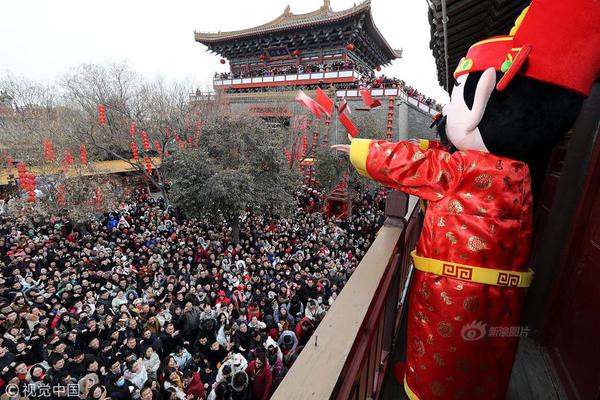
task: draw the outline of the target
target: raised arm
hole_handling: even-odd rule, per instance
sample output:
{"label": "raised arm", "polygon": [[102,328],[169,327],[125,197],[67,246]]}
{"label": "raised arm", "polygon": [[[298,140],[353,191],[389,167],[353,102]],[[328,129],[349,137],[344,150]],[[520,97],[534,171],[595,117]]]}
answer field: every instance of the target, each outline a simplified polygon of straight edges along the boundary
{"label": "raised arm", "polygon": [[444,197],[454,189],[461,179],[463,167],[463,156],[459,152],[452,154],[429,144],[434,142],[427,142],[427,147],[425,151],[423,141],[419,145],[406,141],[395,143],[381,140],[353,139],[350,148],[350,160],[359,173],[385,185],[394,188],[430,201],[435,201]]}

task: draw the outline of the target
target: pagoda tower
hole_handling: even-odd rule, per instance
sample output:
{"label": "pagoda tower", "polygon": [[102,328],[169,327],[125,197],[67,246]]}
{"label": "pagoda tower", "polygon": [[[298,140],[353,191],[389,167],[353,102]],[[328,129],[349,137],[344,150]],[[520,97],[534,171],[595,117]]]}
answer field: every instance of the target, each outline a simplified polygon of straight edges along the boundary
{"label": "pagoda tower", "polygon": [[[375,25],[371,10],[371,0],[367,0],[346,10],[334,11],[329,0],[325,0],[320,8],[308,13],[294,15],[289,6],[275,19],[259,26],[234,31],[212,33],[194,32],[195,41],[200,43],[217,56],[222,64],[229,63],[229,72],[215,74],[213,84],[216,96],[229,105],[233,112],[248,112],[274,122],[289,125],[291,117],[307,113],[294,99],[299,88],[309,95],[318,87],[329,92],[332,98],[345,98],[352,107],[360,108],[362,103],[359,88],[381,75],[380,70],[402,55],[402,51],[393,48]],[[387,106],[390,98],[396,99],[393,105],[397,108],[403,99],[398,88],[380,86],[372,91],[373,97],[383,98],[381,102]],[[407,128],[408,117],[404,118],[396,111],[392,129],[395,133]],[[379,109],[382,133],[389,128],[387,107]],[[431,117],[428,113],[421,126],[428,125]],[[191,95],[199,101],[204,97]],[[429,110],[421,110],[424,114]]]}

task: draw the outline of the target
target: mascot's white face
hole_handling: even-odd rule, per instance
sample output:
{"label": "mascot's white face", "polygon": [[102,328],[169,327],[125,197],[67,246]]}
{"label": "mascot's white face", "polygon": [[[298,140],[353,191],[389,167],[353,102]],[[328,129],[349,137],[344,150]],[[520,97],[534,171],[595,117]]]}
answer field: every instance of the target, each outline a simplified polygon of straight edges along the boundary
{"label": "mascot's white face", "polygon": [[468,74],[460,76],[452,92],[450,103],[443,108],[442,113],[446,118],[446,134],[449,140],[457,149],[462,151],[471,150],[489,152],[484,143],[480,132],[478,126],[484,114],[487,104],[496,84],[496,71],[492,68],[488,68],[481,76],[477,85],[472,109],[465,104],[463,93]]}

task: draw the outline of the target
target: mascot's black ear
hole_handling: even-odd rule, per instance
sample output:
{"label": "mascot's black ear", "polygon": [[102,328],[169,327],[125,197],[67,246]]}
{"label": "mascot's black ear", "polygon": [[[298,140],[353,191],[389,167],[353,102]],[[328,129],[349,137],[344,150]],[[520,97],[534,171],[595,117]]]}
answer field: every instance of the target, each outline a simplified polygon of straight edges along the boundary
{"label": "mascot's black ear", "polygon": [[[493,90],[482,119],[478,126],[485,144],[492,154],[528,162],[532,162],[541,158],[546,158],[548,153],[561,139],[573,124],[583,103],[584,97],[572,91],[529,78],[520,76],[516,76],[504,91]],[[477,83],[482,73],[476,72],[468,75],[464,90],[464,98],[468,108],[472,107]],[[497,81],[501,78],[502,74],[497,72]]]}

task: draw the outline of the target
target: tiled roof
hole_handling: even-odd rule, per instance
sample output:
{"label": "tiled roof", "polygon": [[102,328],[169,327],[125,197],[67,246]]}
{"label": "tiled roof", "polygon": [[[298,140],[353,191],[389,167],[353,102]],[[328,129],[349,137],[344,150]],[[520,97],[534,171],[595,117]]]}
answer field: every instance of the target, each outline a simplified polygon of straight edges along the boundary
{"label": "tiled roof", "polygon": [[340,11],[332,11],[330,4],[330,0],[324,0],[323,6],[313,12],[302,14],[293,14],[288,5],[280,16],[273,20],[265,24],[255,27],[236,31],[212,33],[207,33],[195,32],[195,40],[202,43],[209,44],[227,41],[244,37],[257,36],[278,31],[307,27],[329,23],[349,18],[363,13],[370,12],[371,6],[371,0],[367,0],[349,9]]}

